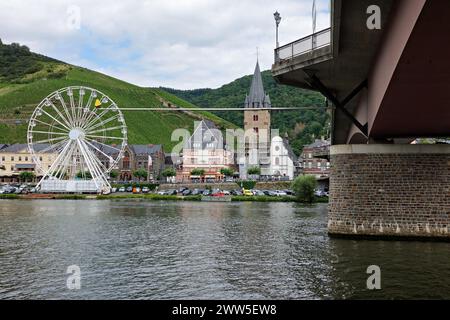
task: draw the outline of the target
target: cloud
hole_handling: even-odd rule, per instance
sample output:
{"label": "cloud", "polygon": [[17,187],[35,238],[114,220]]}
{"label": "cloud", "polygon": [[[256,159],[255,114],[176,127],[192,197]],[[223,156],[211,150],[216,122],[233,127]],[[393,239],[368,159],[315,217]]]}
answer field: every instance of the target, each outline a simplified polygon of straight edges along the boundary
{"label": "cloud", "polygon": [[[273,61],[273,51],[275,44],[275,24],[272,12],[279,11],[283,19],[280,26],[280,44],[287,43],[311,33],[311,16],[312,0],[163,0],[130,0],[124,1],[92,0],[23,0],[19,1],[1,1],[0,6],[0,37],[5,42],[19,42],[28,46],[34,51],[71,63],[103,72],[141,86],[164,86],[186,89],[205,87],[217,87],[244,75],[252,73],[256,58],[256,48],[258,46],[260,63],[263,69],[269,69]],[[328,0],[318,0],[318,30],[329,26]],[[78,19],[79,11],[79,28],[74,28]]]}

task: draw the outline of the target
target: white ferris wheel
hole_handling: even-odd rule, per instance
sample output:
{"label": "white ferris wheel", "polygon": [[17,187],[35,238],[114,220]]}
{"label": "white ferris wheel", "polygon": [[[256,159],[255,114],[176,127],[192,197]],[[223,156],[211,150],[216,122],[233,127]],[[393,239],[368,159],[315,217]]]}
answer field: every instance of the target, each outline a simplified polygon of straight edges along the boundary
{"label": "white ferris wheel", "polygon": [[[110,187],[109,180],[109,174],[123,156],[127,141],[127,129],[124,117],[115,102],[99,91],[88,87],[76,86],[59,89],[48,96],[36,107],[29,121],[27,137],[29,151],[39,171],[44,174],[37,187],[38,188],[50,181],[67,182],[73,184],[90,182],[98,192]],[[45,153],[54,153],[55,158],[51,165],[44,167],[41,156]]]}

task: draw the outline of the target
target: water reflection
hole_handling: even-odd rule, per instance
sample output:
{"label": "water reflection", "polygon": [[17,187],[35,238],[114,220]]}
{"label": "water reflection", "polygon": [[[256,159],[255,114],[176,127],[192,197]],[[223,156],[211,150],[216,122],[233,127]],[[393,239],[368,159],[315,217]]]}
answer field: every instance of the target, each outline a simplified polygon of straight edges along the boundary
{"label": "water reflection", "polygon": [[[368,298],[450,298],[450,271],[447,265],[450,245],[441,243],[424,243],[357,241],[330,239],[326,233],[326,204],[309,208],[287,203],[211,203],[124,201],[55,201],[51,200],[21,201],[0,201],[0,299],[17,298],[62,299],[202,299],[319,299]],[[382,268],[382,290],[374,292],[366,290],[367,266],[376,264]],[[82,274],[82,290],[70,292],[66,287],[66,267],[74,264],[80,266]]]}

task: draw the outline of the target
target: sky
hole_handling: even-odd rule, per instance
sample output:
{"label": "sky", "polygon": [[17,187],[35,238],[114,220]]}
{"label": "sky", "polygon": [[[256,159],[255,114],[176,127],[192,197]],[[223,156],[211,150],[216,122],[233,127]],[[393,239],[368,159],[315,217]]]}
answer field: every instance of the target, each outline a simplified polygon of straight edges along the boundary
{"label": "sky", "polygon": [[[275,24],[273,13],[279,11],[282,18],[279,30],[280,46],[312,33],[312,0],[131,0],[123,1],[99,0],[0,0],[0,39],[5,43],[17,42],[28,46],[31,50],[69,63],[98,71],[140,86],[149,87],[161,86],[181,89],[216,88],[254,71],[258,51],[259,61],[262,70],[270,69],[274,59],[275,37]],[[317,0],[317,31],[330,26],[329,0]]]}

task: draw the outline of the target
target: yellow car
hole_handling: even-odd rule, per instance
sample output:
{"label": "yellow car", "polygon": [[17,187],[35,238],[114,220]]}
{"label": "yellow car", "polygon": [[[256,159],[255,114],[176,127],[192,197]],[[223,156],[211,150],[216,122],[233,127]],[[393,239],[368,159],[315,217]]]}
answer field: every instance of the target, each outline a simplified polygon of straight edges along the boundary
{"label": "yellow car", "polygon": [[246,196],[253,196],[253,192],[249,190],[243,189],[243,195]]}

